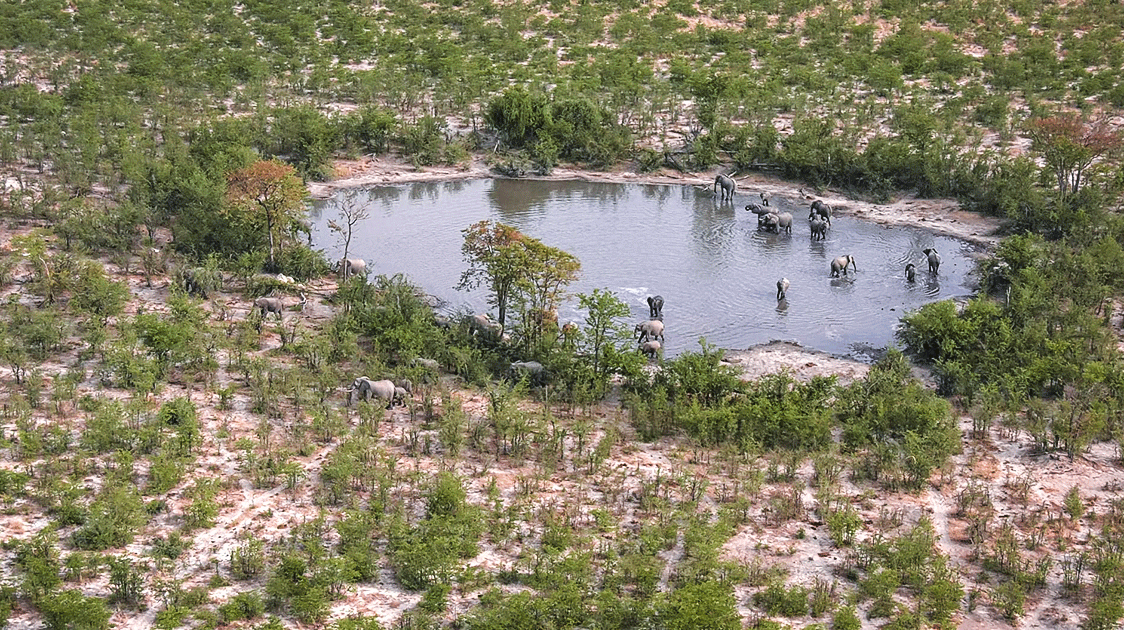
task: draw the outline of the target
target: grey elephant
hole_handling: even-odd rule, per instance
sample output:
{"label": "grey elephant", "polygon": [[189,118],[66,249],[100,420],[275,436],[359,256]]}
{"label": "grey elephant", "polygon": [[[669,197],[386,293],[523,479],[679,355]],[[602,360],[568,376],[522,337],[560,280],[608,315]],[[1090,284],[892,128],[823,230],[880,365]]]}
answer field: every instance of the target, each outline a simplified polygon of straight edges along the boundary
{"label": "grey elephant", "polygon": [[928,269],[931,274],[937,274],[942,259],[934,248],[929,248],[922,250],[925,255],[926,253],[928,264]]}
{"label": "grey elephant", "polygon": [[498,342],[502,340],[504,336],[502,324],[491,320],[487,315],[481,314],[475,314],[470,317],[468,321],[470,334],[490,342]]}
{"label": "grey elephant", "polygon": [[521,380],[525,378],[534,385],[540,385],[544,383],[546,379],[546,371],[544,367],[540,362],[534,361],[519,361],[510,363],[509,373],[510,377],[517,380]]}
{"label": "grey elephant", "polygon": [[793,218],[791,213],[783,212],[785,213],[772,213],[768,214],[763,222],[766,229],[779,233],[783,230],[787,233],[791,234],[792,222]]}
{"label": "grey elephant", "polygon": [[349,394],[348,405],[353,404],[356,398],[369,401],[373,396],[387,401],[386,408],[391,408],[396,402],[400,402],[404,397],[404,389],[396,387],[391,380],[382,380],[374,381],[364,375],[355,379],[349,388]]}
{"label": "grey elephant", "polygon": [[829,224],[820,217],[811,220],[810,225],[811,236],[813,240],[826,240],[826,232]]}
{"label": "grey elephant", "polygon": [[770,212],[769,213],[758,215],[758,229],[768,231],[779,232],[779,218],[777,214]]}
{"label": "grey elephant", "polygon": [[649,340],[658,339],[662,341],[664,338],[664,325],[662,321],[656,320],[648,320],[650,321],[642,322],[635,325],[634,332],[638,333],[638,342],[642,343]]}
{"label": "grey elephant", "polygon": [[664,298],[660,295],[646,297],[649,306],[650,314],[650,319],[656,320],[657,319],[662,321],[662,310],[664,303]]}
{"label": "grey elephant", "polygon": [[908,263],[905,268],[905,274],[907,281],[911,283],[915,281],[915,265],[912,263]]}
{"label": "grey elephant", "polygon": [[723,174],[718,174],[714,181],[713,190],[717,195],[719,187],[721,187],[720,199],[724,201],[733,199],[737,187],[737,183],[733,178]]}
{"label": "grey elephant", "polygon": [[809,220],[811,220],[818,216],[824,220],[830,225],[832,212],[830,206],[820,200],[815,200],[811,205],[810,209]]}
{"label": "grey elephant", "polygon": [[413,365],[420,367],[435,373],[440,371],[440,365],[438,361],[434,359],[419,357],[415,357],[412,361]]}
{"label": "grey elephant", "polygon": [[770,194],[762,190],[759,194],[761,201],[761,205],[766,206],[770,206]]}
{"label": "grey elephant", "polygon": [[276,313],[279,320],[283,321],[283,314],[284,306],[281,298],[269,297],[260,297],[254,301],[254,308],[258,310],[263,320],[270,313]]}
{"label": "grey elephant", "polygon": [[786,277],[782,277],[781,279],[777,281],[777,301],[785,300],[787,291],[790,285],[789,281]]}
{"label": "grey elephant", "polygon": [[650,340],[640,344],[638,349],[640,353],[646,355],[649,359],[657,357],[662,348],[662,344],[656,340]]}
{"label": "grey elephant", "polygon": [[839,277],[841,271],[843,276],[847,276],[847,269],[849,265],[854,267],[854,271],[857,271],[857,265],[854,256],[850,255],[845,255],[835,258],[831,263],[831,277]]}
{"label": "grey elephant", "polygon": [[344,259],[332,263],[331,270],[335,273],[341,273],[344,280],[355,275],[366,275],[367,267],[366,262],[362,259]]}

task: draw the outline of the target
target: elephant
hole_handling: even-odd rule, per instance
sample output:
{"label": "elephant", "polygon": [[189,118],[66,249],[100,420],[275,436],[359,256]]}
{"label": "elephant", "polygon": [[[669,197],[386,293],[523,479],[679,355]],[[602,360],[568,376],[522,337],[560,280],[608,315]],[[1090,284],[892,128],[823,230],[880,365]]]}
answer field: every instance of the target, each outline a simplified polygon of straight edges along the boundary
{"label": "elephant", "polygon": [[330,269],[334,273],[342,273],[344,281],[353,275],[366,275],[367,268],[366,263],[363,259],[343,259],[333,263]]}
{"label": "elephant", "polygon": [[783,277],[777,281],[777,302],[785,300],[786,296],[787,289],[789,288],[790,284],[789,280],[785,277]]}
{"label": "elephant", "polygon": [[713,190],[717,195],[719,186],[721,186],[721,200],[725,201],[733,199],[736,190],[737,184],[733,178],[723,174],[718,174],[714,181]]}
{"label": "elephant", "polygon": [[915,265],[912,263],[908,263],[905,268],[905,273],[907,281],[911,283],[915,281]]}
{"label": "elephant", "polygon": [[928,262],[928,269],[931,274],[936,275],[938,271],[941,262],[941,258],[934,248],[929,248],[922,250],[925,255],[926,254]]}
{"label": "elephant", "polygon": [[826,239],[826,232],[829,224],[821,218],[817,217],[811,221],[810,225],[811,235],[813,240],[822,240]]}
{"label": "elephant", "polygon": [[533,384],[540,385],[544,383],[546,378],[546,371],[544,367],[540,362],[534,361],[518,361],[510,363],[509,374],[514,380],[521,380],[525,378]]}
{"label": "elephant", "polygon": [[770,206],[770,201],[769,203],[770,196],[768,192],[762,191],[759,194],[761,201],[761,205],[766,207]]}
{"label": "elephant", "polygon": [[634,332],[638,333],[638,342],[642,342],[651,339],[659,338],[661,340],[663,339],[664,325],[662,320],[652,319],[645,322],[638,323],[634,328]]}
{"label": "elephant", "polygon": [[662,321],[656,320],[651,320],[635,324],[634,332],[638,333],[638,342],[641,343],[648,340],[658,339],[662,341],[664,338],[664,326]]}
{"label": "elephant", "polygon": [[782,229],[787,233],[791,234],[791,229],[793,217],[790,213],[785,212],[780,214],[770,213],[761,221],[766,229],[779,233]]}
{"label": "elephant", "polygon": [[639,344],[639,352],[647,356],[651,359],[657,357],[662,348],[662,344],[656,340],[650,340]]}
{"label": "elephant", "polygon": [[839,277],[841,271],[845,277],[847,274],[847,268],[849,264],[854,267],[854,271],[857,272],[857,265],[853,255],[845,255],[835,258],[831,263],[831,277]]}
{"label": "elephant", "polygon": [[373,396],[387,401],[386,409],[390,409],[397,402],[401,402],[404,398],[405,392],[404,388],[397,387],[391,380],[383,380],[373,381],[365,376],[355,378],[349,389],[348,407],[352,404],[357,397],[363,400],[370,400]]}
{"label": "elephant", "polygon": [[650,314],[650,319],[662,321],[662,310],[664,303],[664,298],[660,295],[653,296],[655,297],[650,296],[646,299],[649,306]]}
{"label": "elephant", "polygon": [[435,373],[440,371],[440,365],[438,361],[434,359],[419,357],[415,357],[412,361],[413,365],[420,367]]}
{"label": "elephant", "polygon": [[762,229],[779,233],[779,216],[774,213],[770,212],[765,214],[760,214],[758,217],[758,230]]}
{"label": "elephant", "polygon": [[276,313],[279,320],[283,321],[283,314],[284,306],[281,298],[267,297],[260,297],[254,301],[254,308],[259,311],[263,320],[264,320],[268,313]]}
{"label": "elephant", "polygon": [[815,200],[811,205],[810,210],[809,221],[818,216],[823,218],[830,226],[832,211],[829,205],[819,200]]}
{"label": "elephant", "polygon": [[504,336],[502,323],[492,321],[487,315],[479,314],[475,314],[470,317],[468,321],[471,335],[480,337],[485,340],[491,342],[498,342],[503,340]]}

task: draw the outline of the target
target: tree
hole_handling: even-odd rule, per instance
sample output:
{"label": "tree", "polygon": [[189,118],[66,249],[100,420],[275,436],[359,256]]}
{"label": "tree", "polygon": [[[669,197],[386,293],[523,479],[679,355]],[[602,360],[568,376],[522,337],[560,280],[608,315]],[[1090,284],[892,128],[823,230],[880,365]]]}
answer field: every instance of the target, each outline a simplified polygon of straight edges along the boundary
{"label": "tree", "polygon": [[294,168],[275,160],[257,161],[248,167],[234,171],[228,177],[227,201],[231,209],[243,220],[260,226],[263,221],[269,244],[269,267],[275,268],[275,252],[279,247],[278,241],[280,237],[291,232],[290,227],[299,220],[303,211],[307,190]]}
{"label": "tree", "polygon": [[1057,182],[1059,195],[1063,200],[1077,194],[1086,179],[1085,174],[1094,163],[1118,150],[1122,144],[1121,136],[1102,121],[1090,123],[1078,114],[1072,113],[1031,119],[1027,124],[1027,132],[1032,142],[1031,148],[1042,155],[1047,167],[1053,171]]}
{"label": "tree", "polygon": [[[327,224],[331,230],[338,233],[343,240],[344,245],[342,258],[344,266],[349,258],[349,249],[353,234],[354,226],[370,217],[370,210],[365,206],[359,205],[358,200],[359,190],[348,190],[339,206],[339,218],[343,225],[330,219]],[[341,268],[341,274],[345,271]]]}
{"label": "tree", "polygon": [[502,327],[505,323],[508,304],[517,282],[523,277],[524,250],[520,245],[525,236],[513,227],[485,220],[478,222],[463,230],[464,240],[462,254],[470,266],[462,274],[458,289],[474,289],[486,283],[491,293],[489,303],[497,309],[498,320]]}
{"label": "tree", "polygon": [[538,346],[549,327],[557,325],[557,306],[565,292],[565,288],[578,277],[580,263],[576,257],[562,250],[548,246],[535,239],[525,237],[520,243],[525,251],[523,272],[524,276],[517,285],[518,291],[517,296],[523,307],[523,326],[524,340],[528,350]]}
{"label": "tree", "polygon": [[626,325],[618,321],[631,315],[629,307],[612,292],[604,289],[594,289],[591,294],[578,296],[580,307],[586,311],[585,326],[582,347],[585,354],[590,357],[592,369],[599,381],[608,376],[608,368],[605,361],[606,350],[612,345],[626,338],[631,339],[631,333]]}

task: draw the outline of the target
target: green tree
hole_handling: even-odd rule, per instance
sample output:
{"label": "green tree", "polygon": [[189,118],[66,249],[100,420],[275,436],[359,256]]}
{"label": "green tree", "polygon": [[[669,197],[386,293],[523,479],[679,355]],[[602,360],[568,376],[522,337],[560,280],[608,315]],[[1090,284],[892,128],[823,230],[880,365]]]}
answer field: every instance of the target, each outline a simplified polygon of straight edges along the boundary
{"label": "green tree", "polygon": [[497,309],[499,324],[505,325],[508,306],[517,284],[524,277],[525,250],[520,244],[526,237],[514,227],[485,220],[474,224],[462,231],[464,238],[462,253],[469,267],[462,273],[458,289],[474,289],[486,283],[490,292],[489,303]]}
{"label": "green tree", "polygon": [[620,321],[630,315],[630,308],[612,292],[606,289],[594,289],[592,293],[578,295],[579,305],[586,312],[585,325],[579,345],[579,352],[588,357],[594,375],[598,382],[606,382],[613,366],[608,358],[615,355],[616,346],[626,341],[632,342],[632,333],[627,324]]}
{"label": "green tree", "polygon": [[248,167],[234,171],[228,177],[227,199],[228,203],[228,215],[232,218],[264,228],[269,244],[269,265],[272,270],[276,266],[275,255],[286,235],[291,234],[293,224],[302,218],[304,211],[304,201],[307,196],[307,190],[293,168],[276,160],[256,162]]}

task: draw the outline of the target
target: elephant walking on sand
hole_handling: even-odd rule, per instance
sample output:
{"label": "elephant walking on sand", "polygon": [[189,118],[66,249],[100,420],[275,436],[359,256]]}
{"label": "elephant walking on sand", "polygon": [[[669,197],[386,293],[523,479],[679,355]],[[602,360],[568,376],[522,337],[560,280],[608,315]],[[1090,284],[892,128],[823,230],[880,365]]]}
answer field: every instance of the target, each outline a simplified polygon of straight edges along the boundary
{"label": "elephant walking on sand", "polygon": [[263,321],[268,313],[276,313],[279,320],[283,321],[283,314],[284,306],[281,298],[269,297],[260,297],[254,301],[254,308],[259,311]]}
{"label": "elephant walking on sand", "polygon": [[718,188],[721,187],[720,199],[724,201],[733,199],[736,190],[737,184],[733,178],[723,174],[718,174],[714,181],[713,190],[716,194],[719,193]]}
{"label": "elephant walking on sand", "polygon": [[785,277],[783,277],[777,281],[777,302],[785,300],[786,296],[787,289],[789,288],[790,284],[789,280]]}
{"label": "elephant walking on sand", "polygon": [[397,402],[402,402],[406,394],[405,388],[398,387],[390,380],[383,380],[373,381],[364,375],[355,379],[349,388],[348,406],[354,403],[356,398],[369,401],[373,396],[387,401],[386,408],[390,408]]}
{"label": "elephant walking on sand", "polygon": [[852,255],[845,255],[835,258],[831,263],[831,277],[839,277],[841,271],[843,276],[847,276],[847,269],[849,265],[853,267],[855,272],[857,272],[857,266],[855,259]]}
{"label": "elephant walking on sand", "polygon": [[923,253],[926,254],[928,263],[928,269],[930,273],[936,275],[938,272],[939,267],[941,263],[941,259],[935,248],[928,248],[923,250]]}

